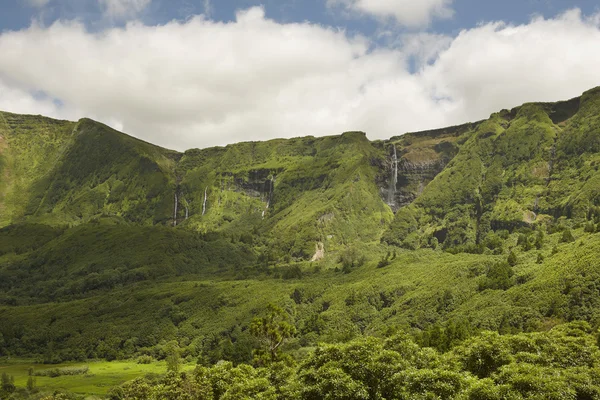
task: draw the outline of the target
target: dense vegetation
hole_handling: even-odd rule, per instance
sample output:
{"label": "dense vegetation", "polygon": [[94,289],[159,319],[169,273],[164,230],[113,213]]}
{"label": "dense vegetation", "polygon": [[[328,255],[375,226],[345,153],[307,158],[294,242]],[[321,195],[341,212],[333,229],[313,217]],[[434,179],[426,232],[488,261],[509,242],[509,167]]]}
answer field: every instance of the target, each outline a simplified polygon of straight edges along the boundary
{"label": "dense vegetation", "polygon": [[[485,332],[464,342],[445,353],[421,347],[405,334],[397,333],[384,339],[372,337],[362,338],[341,344],[319,346],[298,363],[288,360],[274,359],[265,366],[260,362],[254,366],[223,361],[211,366],[198,365],[193,371],[179,371],[176,359],[168,364],[168,373],[137,378],[109,391],[107,398],[113,400],[136,399],[350,399],[487,399],[596,399],[600,397],[600,349],[588,323],[572,323],[558,327],[547,332],[511,335],[500,335],[494,332]],[[33,383],[27,389],[15,390],[8,377],[3,378],[3,390],[15,399],[27,397],[38,392]],[[46,400],[70,399],[68,394],[57,393],[42,398]]]}
{"label": "dense vegetation", "polygon": [[[86,119],[76,123],[0,112],[0,357],[30,357],[47,364],[94,359],[166,362],[171,373],[138,379],[111,391],[111,398],[346,398],[350,399],[433,398],[498,399],[543,398],[600,399],[597,338],[600,316],[600,88],[566,102],[525,105],[496,113],[486,121],[370,142],[362,132],[348,132],[338,136],[243,143],[180,153],[153,146]],[[16,387],[6,374],[2,396],[41,397],[43,393]],[[199,365],[193,372],[178,371],[178,358]]]}

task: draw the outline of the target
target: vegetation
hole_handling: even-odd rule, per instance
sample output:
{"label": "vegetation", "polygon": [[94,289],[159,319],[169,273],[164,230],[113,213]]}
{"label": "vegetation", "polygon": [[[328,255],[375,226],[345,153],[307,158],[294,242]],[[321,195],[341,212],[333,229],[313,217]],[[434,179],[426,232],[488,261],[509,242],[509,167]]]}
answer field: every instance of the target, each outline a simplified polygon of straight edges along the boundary
{"label": "vegetation", "polygon": [[600,394],[600,376],[597,369],[600,364],[600,351],[589,325],[584,323],[571,323],[546,332],[502,336],[492,332],[485,332],[444,353],[428,348],[421,348],[405,334],[396,334],[384,339],[374,337],[357,339],[344,344],[319,346],[301,362],[292,366],[278,361],[264,367],[236,366],[229,362],[221,362],[211,367],[198,366],[192,371],[136,379],[110,390],[108,399],[235,399],[250,398],[273,399],[390,399],[435,398],[484,399],[507,398],[524,399],[545,398],[568,399],[597,398]]}
{"label": "vegetation", "polygon": [[598,332],[600,325],[600,146],[600,88],[567,102],[530,104],[493,114],[488,120],[434,131],[411,133],[385,141],[370,142],[361,131],[323,138],[310,137],[245,143],[179,153],[144,143],[86,118],[76,123],[0,112],[0,346],[1,398],[63,399],[75,395],[107,395],[113,399],[237,398],[366,399],[452,398],[467,399],[600,399]]}

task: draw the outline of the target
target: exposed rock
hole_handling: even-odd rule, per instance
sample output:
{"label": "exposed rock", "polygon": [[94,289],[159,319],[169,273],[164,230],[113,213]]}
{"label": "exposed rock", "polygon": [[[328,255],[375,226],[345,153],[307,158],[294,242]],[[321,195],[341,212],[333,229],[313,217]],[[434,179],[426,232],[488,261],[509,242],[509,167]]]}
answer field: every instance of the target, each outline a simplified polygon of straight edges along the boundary
{"label": "exposed rock", "polygon": [[324,245],[322,242],[318,242],[315,246],[315,253],[310,261],[313,262],[322,260],[325,256],[325,252]]}

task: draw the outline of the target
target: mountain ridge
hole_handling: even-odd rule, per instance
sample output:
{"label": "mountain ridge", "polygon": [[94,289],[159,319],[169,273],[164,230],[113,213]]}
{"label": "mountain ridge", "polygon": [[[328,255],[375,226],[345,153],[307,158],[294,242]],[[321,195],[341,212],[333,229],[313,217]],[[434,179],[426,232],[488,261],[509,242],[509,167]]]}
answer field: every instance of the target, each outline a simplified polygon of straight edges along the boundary
{"label": "mountain ridge", "polygon": [[[473,195],[465,193],[459,196],[449,188],[454,185],[470,191],[476,197],[497,196],[503,184],[493,171],[505,173],[507,166],[498,159],[516,151],[522,152],[511,163],[521,162],[532,154],[538,154],[537,174],[544,174],[540,162],[547,162],[549,171],[556,161],[538,152],[542,138],[547,148],[551,136],[563,131],[576,131],[571,125],[565,125],[592,103],[600,88],[594,88],[575,98],[554,103],[528,103],[492,114],[489,119],[438,129],[408,133],[385,140],[368,141],[365,132],[347,132],[339,135],[251,141],[179,152],[154,145],[87,118],[75,122],[55,120],[44,117],[3,113],[3,153],[10,153],[14,142],[18,150],[3,172],[6,177],[21,167],[21,175],[1,187],[0,208],[8,210],[0,225],[7,225],[10,221],[79,224],[104,215],[112,215],[136,223],[186,226],[199,231],[237,231],[240,235],[270,231],[276,236],[290,237],[289,229],[299,225],[303,238],[289,239],[280,251],[296,257],[309,258],[314,245],[333,238],[333,246],[346,243],[349,237],[375,240],[383,233],[383,239],[389,243],[410,248],[436,246],[435,241],[447,247],[476,246],[485,240],[486,228],[480,229],[482,218],[497,229],[513,226],[519,218],[507,214],[523,213],[525,222],[538,212],[538,199],[535,207],[523,206],[517,210],[510,201],[488,211],[459,210],[454,222],[445,220],[430,222],[416,234],[413,229],[423,216],[439,220],[437,209],[448,203],[471,204]],[[454,171],[466,176],[474,169],[456,170],[457,156],[463,166],[478,160],[485,182],[474,175],[456,185]],[[493,160],[483,153],[477,155],[467,148],[480,153],[484,145],[498,153]],[[40,124],[40,139],[26,136],[37,128]],[[358,219],[352,215],[356,209],[370,210]],[[383,226],[394,220],[389,230],[377,228],[377,218]],[[439,193],[447,193],[441,204],[433,198]],[[352,199],[355,186],[362,195]],[[33,163],[18,160],[32,155]],[[410,230],[400,227],[410,220]],[[565,140],[555,140],[560,147]],[[18,145],[25,147],[19,155]]]}
{"label": "mountain ridge", "polygon": [[386,335],[392,328],[407,331],[429,346],[442,336],[448,345],[483,330],[517,332],[541,330],[579,319],[600,327],[598,273],[594,261],[600,257],[600,88],[594,88],[580,98],[558,103],[531,103],[496,113],[482,121],[370,142],[362,131],[332,136],[281,139],[175,152],[132,138],[88,119],[77,123],[6,113],[0,132],[6,143],[0,158],[0,198],[0,246],[0,338],[0,352],[68,360],[100,357],[115,358],[162,353],[165,343],[176,339],[191,357],[249,363],[253,344],[248,323],[269,303],[279,304],[291,317],[299,333],[285,350],[299,353],[320,342],[339,343],[364,335]]}

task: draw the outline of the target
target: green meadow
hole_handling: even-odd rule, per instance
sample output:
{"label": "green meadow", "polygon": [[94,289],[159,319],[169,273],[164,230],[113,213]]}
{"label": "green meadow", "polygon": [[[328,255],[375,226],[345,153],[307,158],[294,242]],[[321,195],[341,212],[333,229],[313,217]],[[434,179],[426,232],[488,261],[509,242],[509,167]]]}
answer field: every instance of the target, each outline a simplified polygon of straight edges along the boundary
{"label": "green meadow", "polygon": [[[15,377],[15,385],[22,388],[26,387],[30,369],[33,368],[34,374],[55,369],[89,367],[88,373],[78,375],[65,375],[56,377],[40,376],[35,376],[37,388],[42,392],[65,391],[85,395],[90,398],[105,395],[110,388],[121,384],[132,379],[150,374],[163,374],[167,371],[165,361],[148,364],[139,364],[135,361],[114,361],[110,362],[97,360],[93,360],[82,363],[78,362],[71,362],[52,365],[39,364],[27,359],[10,359],[2,358],[0,362],[0,373],[6,373]],[[186,371],[192,370],[196,364],[183,364],[181,370]]]}

